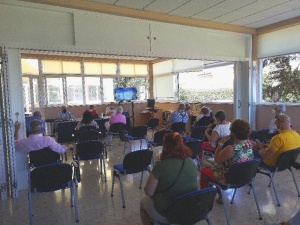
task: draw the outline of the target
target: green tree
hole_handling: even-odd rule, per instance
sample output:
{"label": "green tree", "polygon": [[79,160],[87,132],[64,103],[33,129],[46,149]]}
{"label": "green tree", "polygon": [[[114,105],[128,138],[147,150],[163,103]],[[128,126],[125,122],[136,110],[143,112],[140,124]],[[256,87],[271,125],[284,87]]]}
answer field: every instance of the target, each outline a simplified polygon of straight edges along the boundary
{"label": "green tree", "polygon": [[267,101],[278,101],[291,102],[295,102],[300,100],[300,76],[299,65],[296,64],[296,66],[293,70],[291,64],[299,61],[299,54],[293,54],[295,55],[290,55],[274,57],[264,59],[263,63],[263,67],[268,70],[268,72],[264,72],[263,77],[263,99]]}

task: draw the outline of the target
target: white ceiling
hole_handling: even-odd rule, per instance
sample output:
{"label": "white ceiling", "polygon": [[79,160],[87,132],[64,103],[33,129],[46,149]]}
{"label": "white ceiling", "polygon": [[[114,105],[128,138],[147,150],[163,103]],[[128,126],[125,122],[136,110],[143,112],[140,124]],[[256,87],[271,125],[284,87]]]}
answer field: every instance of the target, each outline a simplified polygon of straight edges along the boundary
{"label": "white ceiling", "polygon": [[87,1],[100,3],[127,8],[164,14],[183,17],[187,18],[205,20],[215,22],[252,28],[259,28],[282,21],[300,16],[300,0],[87,0]]}

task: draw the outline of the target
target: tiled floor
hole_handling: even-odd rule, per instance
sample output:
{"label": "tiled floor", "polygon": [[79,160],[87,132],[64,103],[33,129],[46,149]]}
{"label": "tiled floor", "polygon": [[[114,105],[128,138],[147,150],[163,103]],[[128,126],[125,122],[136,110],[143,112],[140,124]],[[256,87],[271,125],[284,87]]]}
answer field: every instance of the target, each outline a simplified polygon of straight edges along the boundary
{"label": "tiled floor", "polygon": [[[112,149],[109,153],[106,166],[107,170],[107,182],[105,183],[103,177],[99,172],[98,161],[84,162],[81,163],[82,175],[82,181],[78,187],[78,192],[79,224],[84,225],[91,225],[98,224],[105,225],[109,224],[120,225],[126,224],[133,225],[137,225],[141,224],[139,216],[139,205],[140,199],[144,196],[143,189],[139,189],[139,184],[140,174],[128,175],[124,180],[126,208],[122,209],[122,202],[118,179],[116,180],[115,187],[114,196],[111,198],[111,175],[112,165],[122,161],[123,143],[119,146],[118,138],[114,138]],[[272,189],[268,188],[268,181],[267,176],[257,175],[255,182],[258,199],[261,208],[263,219],[259,220],[253,196],[247,194],[248,188],[242,188],[237,191],[237,194],[233,205],[228,205],[230,220],[232,225],[255,224],[259,225],[266,224],[266,225],[277,224],[279,220],[285,220],[289,218],[299,210],[300,206],[300,199],[297,194],[290,172],[286,171],[280,173],[275,177],[275,181],[278,186],[278,193],[282,204],[279,208],[275,203],[275,197]],[[69,205],[69,190],[33,195],[34,218],[33,220],[35,225],[67,225],[76,224],[74,212]],[[27,197],[27,190],[21,191],[18,198],[2,201],[0,205],[0,225],[25,225],[29,224],[28,202]],[[214,204],[211,216],[213,224],[226,224],[225,217],[222,205]],[[296,178],[300,184],[300,171],[296,171]],[[143,183],[144,185],[148,176],[146,172]],[[204,220],[197,224],[207,224]],[[228,198],[232,192],[227,190]],[[155,149],[155,154],[158,154],[159,149]]]}

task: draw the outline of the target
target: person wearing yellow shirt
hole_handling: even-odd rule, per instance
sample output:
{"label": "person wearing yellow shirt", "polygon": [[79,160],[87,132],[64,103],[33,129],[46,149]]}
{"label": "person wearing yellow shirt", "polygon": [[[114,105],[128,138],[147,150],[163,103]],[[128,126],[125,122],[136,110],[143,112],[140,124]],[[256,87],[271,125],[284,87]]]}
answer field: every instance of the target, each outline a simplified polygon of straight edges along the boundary
{"label": "person wearing yellow shirt", "polygon": [[275,122],[276,125],[278,130],[279,130],[279,134],[275,135],[271,140],[269,145],[265,145],[258,143],[256,143],[256,147],[259,148],[258,152],[263,161],[263,163],[270,167],[275,167],[278,157],[283,153],[287,151],[295,149],[300,147],[300,136],[296,131],[291,128],[291,118],[286,115],[282,114],[277,116]]}

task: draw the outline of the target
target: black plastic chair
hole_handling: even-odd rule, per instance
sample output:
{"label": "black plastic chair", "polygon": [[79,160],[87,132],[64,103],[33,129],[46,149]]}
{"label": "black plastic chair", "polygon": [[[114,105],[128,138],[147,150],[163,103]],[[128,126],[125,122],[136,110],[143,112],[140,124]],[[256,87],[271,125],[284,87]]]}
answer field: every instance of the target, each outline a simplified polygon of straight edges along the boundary
{"label": "black plastic chair", "polygon": [[29,211],[30,225],[34,224],[33,223],[33,212],[32,193],[52,192],[58,190],[65,190],[66,188],[70,188],[70,195],[71,193],[70,201],[71,207],[75,206],[75,214],[76,222],[79,222],[77,200],[77,194],[75,186],[75,176],[73,168],[70,164],[62,163],[60,164],[51,164],[33,168],[28,174],[29,187],[28,189]]}
{"label": "black plastic chair", "polygon": [[154,134],[155,133],[153,132],[158,130],[159,121],[159,118],[152,118],[148,121],[147,125],[147,129],[152,131],[152,138]]}
{"label": "black plastic chair", "polygon": [[120,188],[122,197],[123,207],[124,208],[126,207],[125,202],[123,185],[122,176],[125,175],[130,174],[137,173],[141,172],[140,187],[139,185],[140,190],[142,188],[142,184],[143,176],[144,171],[148,171],[150,174],[150,166],[153,154],[153,152],[147,149],[144,150],[140,150],[132,152],[126,154],[124,158],[123,163],[119,164],[116,164],[112,167],[114,168],[112,182],[112,187],[111,196],[113,196],[115,179],[116,176],[119,180],[120,184]]}
{"label": "black plastic chair", "polygon": [[124,142],[124,151],[123,155],[125,155],[125,152],[127,148],[127,145],[125,144],[129,143],[130,145],[130,152],[132,149],[132,142],[138,140],[140,140],[140,149],[142,149],[142,141],[145,140],[146,142],[147,147],[148,145],[147,130],[147,126],[143,126],[137,126],[132,129],[131,134],[128,134],[128,132],[121,131],[121,133],[120,140]]}
{"label": "black plastic chair", "polygon": [[205,126],[196,126],[198,127],[194,127],[191,132],[191,136],[185,136],[182,138],[186,141],[202,140],[203,140],[205,134],[205,130],[208,128]]}
{"label": "black plastic chair", "polygon": [[291,150],[283,153],[279,156],[275,167],[270,167],[263,163],[259,166],[258,171],[258,173],[265,175],[266,175],[270,178],[269,187],[272,184],[275,195],[277,201],[277,205],[280,206],[280,202],[278,196],[276,188],[274,181],[274,176],[276,172],[280,172],[285,170],[287,169],[291,172],[293,179],[298,195],[300,198],[300,194],[298,186],[295,177],[294,173],[292,168],[294,163],[296,162],[298,155],[300,152],[300,148],[296,148],[298,149]]}
{"label": "black plastic chair", "polygon": [[[215,180],[210,179],[209,177],[205,177],[209,182],[216,185],[222,192],[225,190],[230,189],[234,189],[234,192],[230,203],[233,204],[234,199],[236,192],[237,189],[245,186],[249,185],[253,192],[254,197],[260,221],[262,217],[257,199],[254,184],[254,178],[261,162],[261,160],[257,158],[253,159],[246,162],[240,163],[236,163],[230,166],[226,178],[227,176],[227,184],[224,184]],[[225,215],[226,217],[227,225],[230,225],[227,207],[225,201],[224,193],[222,193],[222,197]],[[249,195],[250,193],[250,189],[248,193]]]}
{"label": "black plastic chair", "polygon": [[186,123],[182,122],[176,122],[172,124],[170,128],[173,132],[177,132],[182,135],[184,135],[184,134],[186,131]]}
{"label": "black plastic chair", "polygon": [[162,146],[163,144],[163,139],[166,134],[174,132],[171,130],[163,129],[165,130],[160,130],[154,133],[153,140],[149,141],[148,142],[149,146],[152,147]]}
{"label": "black plastic chair", "polygon": [[76,132],[75,138],[76,142],[80,142],[94,140],[100,140],[100,133],[95,129],[85,129],[81,130],[81,129],[77,131]]}
{"label": "black plastic chair", "polygon": [[28,158],[29,166],[32,167],[36,167],[45,165],[50,164],[61,163],[60,157],[62,156],[59,153],[55,152],[49,148],[47,147],[39,150],[28,152]]}
{"label": "black plastic chair", "polygon": [[108,143],[107,145],[109,146],[109,150],[111,150],[111,144],[113,135],[114,136],[119,136],[119,132],[122,130],[126,130],[126,124],[120,123],[115,123],[110,125],[109,130],[110,131],[106,132]]}
{"label": "black plastic chair", "polygon": [[102,175],[102,168],[104,169],[104,173],[105,183],[106,181],[106,171],[104,155],[105,147],[101,141],[97,141],[93,140],[92,141],[78,142],[76,145],[76,152],[74,157],[78,162],[79,168],[80,166],[80,160],[88,160],[99,159],[100,167],[100,172]]}
{"label": "black plastic chair", "polygon": [[[169,221],[168,225],[172,224],[191,225],[195,224],[200,221],[206,220],[209,225],[213,225],[212,224],[209,213],[210,213],[213,207],[215,197],[217,192],[215,188],[208,188],[199,190],[184,194],[176,198],[172,202],[169,207],[167,217]],[[157,224],[162,225],[166,225],[168,224],[163,223],[155,222]]]}
{"label": "black plastic chair", "polygon": [[191,157],[192,159],[197,161],[197,165],[199,169],[201,167],[199,157],[198,158],[199,153],[201,150],[201,145],[202,141],[198,140],[195,140],[191,141],[185,141],[184,144],[190,148],[191,148],[193,153]]}

